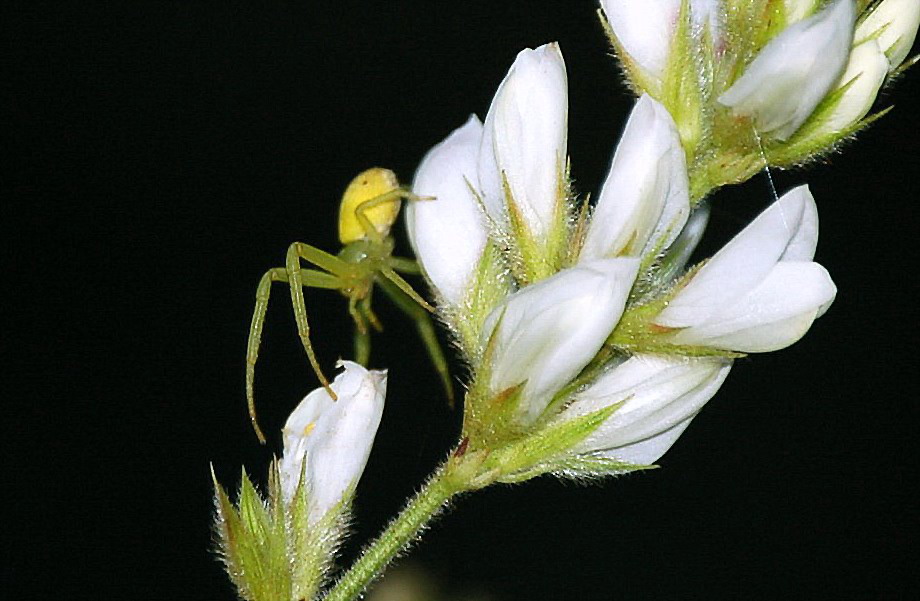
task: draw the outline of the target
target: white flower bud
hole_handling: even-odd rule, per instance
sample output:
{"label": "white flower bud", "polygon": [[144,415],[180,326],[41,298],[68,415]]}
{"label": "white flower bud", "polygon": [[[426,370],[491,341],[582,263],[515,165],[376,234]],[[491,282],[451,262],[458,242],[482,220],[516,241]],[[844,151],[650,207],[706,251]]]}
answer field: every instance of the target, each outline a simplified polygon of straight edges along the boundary
{"label": "white flower bud", "polygon": [[680,330],[670,337],[674,344],[708,346],[745,352],[762,352],[780,349],[797,341],[834,300],[836,288],[825,269],[812,261],[817,240],[817,210],[807,186],[801,186],[789,192],[768,208],[703,266],[654,321],[657,325]]}
{"label": "white flower bud", "polygon": [[857,28],[855,38],[859,42],[871,37],[876,39],[879,46],[886,55],[889,61],[891,71],[900,66],[910,51],[915,40],[920,22],[920,0],[883,0]]}
{"label": "white flower bud", "polygon": [[[618,42],[645,77],[657,82],[663,78],[668,64],[681,8],[681,0],[601,0],[601,5]],[[721,35],[721,0],[690,0],[690,13],[693,29],[698,32],[708,27],[713,41],[719,40]]]}
{"label": "white flower bud", "polygon": [[497,223],[507,223],[507,210],[502,175],[506,180],[511,195],[532,235],[540,240],[550,229],[556,216],[560,178],[564,172],[567,153],[567,85],[565,65],[558,44],[554,43],[521,51],[497,91],[486,118],[479,158],[479,180],[486,209]]}
{"label": "white flower bud", "polygon": [[838,81],[846,65],[852,40],[855,15],[855,0],[838,0],[818,14],[789,26],[769,42],[749,65],[742,76],[717,101],[731,108],[735,114],[752,117],[758,130],[781,140],[789,138],[811,114],[815,108]]}
{"label": "white flower bud", "polygon": [[673,35],[680,12],[681,0],[601,0],[601,5],[617,40],[630,57],[647,76],[660,80],[667,65]]}
{"label": "white flower bud", "polygon": [[493,391],[498,392],[527,381],[522,393],[522,423],[529,424],[538,418],[551,400],[553,394],[570,381],[596,354],[619,320],[638,270],[638,260],[626,258],[593,261],[563,270],[508,297],[487,317],[483,331],[483,345],[489,341],[496,326],[490,383]]}
{"label": "white flower bud", "polygon": [[406,208],[406,222],[410,240],[417,258],[431,282],[445,300],[453,304],[460,303],[470,284],[472,274],[481,257],[488,235],[481,209],[470,187],[478,181],[476,164],[482,135],[482,125],[474,114],[466,123],[429,151],[422,160],[416,172],[413,187],[414,193],[420,196],[431,196],[435,199],[409,202]]}
{"label": "white flower bud", "polygon": [[643,95],[637,102],[631,114],[615,153],[608,176],[601,190],[580,257],[581,261],[621,256],[641,257],[651,251],[661,252],[679,235],[690,212],[687,171],[685,156],[675,124],[667,109],[648,95]]}
{"label": "white flower bud", "polygon": [[848,86],[836,104],[820,122],[819,132],[837,132],[849,127],[866,115],[871,108],[882,85],[889,71],[889,62],[874,39],[869,39],[852,49],[848,65],[837,87]]}
{"label": "white flower bud", "polygon": [[303,471],[309,507],[309,521],[314,524],[333,507],[349,498],[366,465],[383,411],[387,380],[386,371],[369,371],[360,365],[350,361],[340,361],[338,366],[344,368],[331,385],[339,400],[334,401],[322,386],[309,393],[291,414],[282,431],[284,451],[280,463],[282,494],[286,502],[291,502]]}
{"label": "white flower bud", "polygon": [[715,359],[685,359],[638,355],[630,358],[598,378],[596,382],[576,396],[572,403],[555,419],[562,421],[589,414],[618,403],[623,403],[601,426],[572,450],[576,453],[601,453],[605,456],[633,463],[650,464],[657,460],[673,443],[685,425],[719,389],[731,367],[731,362]]}

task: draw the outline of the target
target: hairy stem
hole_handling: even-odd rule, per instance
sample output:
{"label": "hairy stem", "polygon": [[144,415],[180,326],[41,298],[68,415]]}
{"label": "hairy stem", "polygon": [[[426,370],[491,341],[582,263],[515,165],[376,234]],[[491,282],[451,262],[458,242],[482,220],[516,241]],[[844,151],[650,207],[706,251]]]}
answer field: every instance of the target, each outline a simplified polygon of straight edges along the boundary
{"label": "hairy stem", "polygon": [[434,474],[417,495],[412,499],[401,513],[393,520],[379,537],[365,548],[361,556],[342,576],[325,597],[325,601],[348,601],[358,598],[364,591],[384,570],[393,559],[413,542],[431,519],[437,515],[451,497],[463,489],[456,481],[449,477],[448,468],[442,465]]}

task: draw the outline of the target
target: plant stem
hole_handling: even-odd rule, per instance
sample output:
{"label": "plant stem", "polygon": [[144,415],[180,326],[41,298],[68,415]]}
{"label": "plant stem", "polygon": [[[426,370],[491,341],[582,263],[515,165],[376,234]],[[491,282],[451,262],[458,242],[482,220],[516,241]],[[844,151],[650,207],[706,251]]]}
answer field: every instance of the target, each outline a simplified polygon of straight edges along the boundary
{"label": "plant stem", "polygon": [[350,601],[357,598],[383,571],[390,561],[414,541],[417,535],[426,525],[446,504],[451,497],[462,489],[448,475],[447,466],[441,466],[421,490],[375,541],[365,548],[361,556],[342,576],[325,597],[325,601]]}

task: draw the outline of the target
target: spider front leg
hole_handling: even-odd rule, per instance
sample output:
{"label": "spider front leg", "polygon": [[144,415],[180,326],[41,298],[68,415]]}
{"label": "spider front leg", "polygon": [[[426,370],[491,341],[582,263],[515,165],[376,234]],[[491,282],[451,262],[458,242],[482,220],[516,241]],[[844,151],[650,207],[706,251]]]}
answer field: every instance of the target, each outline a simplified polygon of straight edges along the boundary
{"label": "spider front leg", "polygon": [[[256,302],[252,318],[247,346],[246,369],[246,392],[249,414],[253,428],[259,440],[264,444],[267,440],[258,424],[254,401],[254,375],[268,303],[273,282],[281,282],[290,283],[287,268],[274,268],[267,271],[261,278],[257,288],[256,297]],[[315,270],[300,270],[301,285],[327,289],[337,289],[341,287],[341,282],[336,276]]]}
{"label": "spider front leg", "polygon": [[[387,235],[398,213],[399,207],[399,201],[403,199],[414,200],[419,198],[411,192],[401,187],[396,187],[382,194],[361,202],[354,209],[354,216],[363,231],[366,239],[381,243]],[[378,208],[386,213],[377,216],[373,211]]]}
{"label": "spider front leg", "polygon": [[[313,370],[324,387],[333,400],[337,400],[337,396],[332,389],[317,360],[309,336],[309,326],[302,290],[304,274],[308,274],[310,270],[302,270],[300,266],[300,259],[305,260],[331,273],[333,277],[347,273],[352,269],[351,265],[335,256],[305,243],[295,242],[289,247],[286,258],[286,270],[289,279],[292,303],[299,336]],[[341,281],[336,277],[337,284],[334,288],[343,288]]]}
{"label": "spider front leg", "polygon": [[371,308],[372,288],[370,288],[366,296],[354,302],[354,308],[352,315],[355,322],[354,346],[355,360],[359,364],[367,366],[370,358],[371,346],[371,337],[368,325],[378,332],[382,331],[382,325],[377,317]]}
{"label": "spider front leg", "polygon": [[[454,407],[454,395],[447,362],[438,342],[432,321],[426,309],[429,305],[422,300],[420,304],[416,299],[418,295],[413,291],[411,296],[403,288],[388,278],[386,279],[381,278],[376,281],[398,308],[414,320],[418,333],[422,339],[431,360],[442,382],[450,408]],[[405,283],[399,275],[395,276]]]}

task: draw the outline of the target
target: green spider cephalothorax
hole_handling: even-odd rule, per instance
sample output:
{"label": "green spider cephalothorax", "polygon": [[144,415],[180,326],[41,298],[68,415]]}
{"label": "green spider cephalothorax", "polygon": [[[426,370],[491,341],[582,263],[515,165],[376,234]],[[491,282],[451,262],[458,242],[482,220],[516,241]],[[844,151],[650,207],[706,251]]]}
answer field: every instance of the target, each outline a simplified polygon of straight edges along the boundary
{"label": "green spider cephalothorax", "polygon": [[[441,378],[449,399],[453,398],[447,363],[437,341],[434,328],[428,312],[433,310],[398,273],[420,274],[416,261],[392,256],[394,241],[389,232],[397,217],[402,199],[417,199],[409,192],[400,186],[394,172],[380,168],[373,168],[360,173],[347,187],[340,204],[339,238],[344,246],[336,256],[304,243],[294,242],[288,249],[285,266],[268,270],[259,282],[247,349],[246,390],[249,411],[254,429],[260,440],[265,443],[265,438],[257,423],[253,391],[254,373],[272,282],[284,282],[289,284],[296,323],[301,340],[312,368],[332,398],[336,398],[317,360],[310,341],[309,328],[303,293],[303,287],[337,290],[348,299],[348,310],[355,324],[354,352],[356,362],[366,365],[370,356],[370,329],[381,330],[381,325],[371,307],[372,293],[376,285],[404,312],[415,321],[418,331]],[[302,268],[302,260],[320,269]]]}

